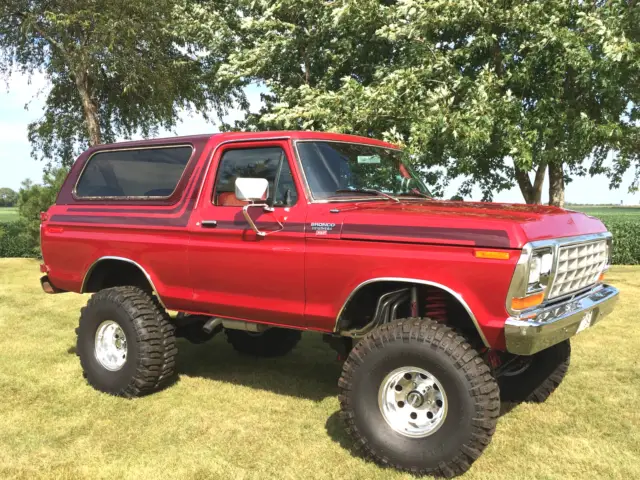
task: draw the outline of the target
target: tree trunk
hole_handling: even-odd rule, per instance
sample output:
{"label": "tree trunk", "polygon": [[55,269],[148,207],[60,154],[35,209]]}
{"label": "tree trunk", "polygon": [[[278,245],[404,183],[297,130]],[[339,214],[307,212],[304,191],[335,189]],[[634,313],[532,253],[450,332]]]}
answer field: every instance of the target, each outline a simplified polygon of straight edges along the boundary
{"label": "tree trunk", "polygon": [[563,207],[564,205],[564,191],[565,187],[564,182],[563,167],[562,163],[553,163],[549,165],[549,176],[550,180],[549,185],[549,205]]}
{"label": "tree trunk", "polygon": [[542,189],[547,165],[545,163],[541,163],[536,170],[534,183],[532,184],[528,173],[515,165],[515,176],[525,200],[527,204],[541,204]]}
{"label": "tree trunk", "polygon": [[75,81],[82,103],[84,116],[89,136],[89,143],[91,147],[102,143],[100,125],[98,113],[98,105],[92,96],[90,90],[88,77],[84,71],[75,75]]}

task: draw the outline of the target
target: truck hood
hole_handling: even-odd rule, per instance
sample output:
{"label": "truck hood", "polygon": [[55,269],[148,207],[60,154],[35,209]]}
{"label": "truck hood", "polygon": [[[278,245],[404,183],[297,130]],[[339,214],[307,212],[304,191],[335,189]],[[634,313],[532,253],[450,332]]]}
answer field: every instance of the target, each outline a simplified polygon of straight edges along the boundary
{"label": "truck hood", "polygon": [[581,213],[550,206],[534,205],[426,200],[422,201],[380,202],[361,202],[353,206],[339,209],[344,214],[340,237],[344,239],[371,239],[420,243],[433,243],[491,248],[507,248],[520,249],[530,241],[575,236],[607,231],[600,220]]}

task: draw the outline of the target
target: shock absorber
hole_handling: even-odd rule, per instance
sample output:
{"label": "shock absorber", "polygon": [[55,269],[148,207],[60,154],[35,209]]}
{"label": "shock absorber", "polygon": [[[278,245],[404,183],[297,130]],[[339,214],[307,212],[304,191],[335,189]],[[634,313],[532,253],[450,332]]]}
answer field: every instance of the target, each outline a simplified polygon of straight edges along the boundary
{"label": "shock absorber", "polygon": [[439,323],[444,323],[447,319],[447,308],[445,292],[435,287],[427,287],[427,300],[425,308],[425,316]]}

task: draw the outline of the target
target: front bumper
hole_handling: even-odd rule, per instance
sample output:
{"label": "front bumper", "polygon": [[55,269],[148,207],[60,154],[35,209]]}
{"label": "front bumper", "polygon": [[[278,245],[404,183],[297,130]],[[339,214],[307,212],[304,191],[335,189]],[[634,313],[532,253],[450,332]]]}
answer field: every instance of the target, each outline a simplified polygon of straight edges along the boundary
{"label": "front bumper", "polygon": [[592,326],[612,311],[620,293],[616,288],[609,285],[599,285],[590,291],[562,303],[542,308],[527,314],[528,319],[511,317],[506,321],[504,331],[507,351],[514,354],[523,355],[531,355],[567,339],[575,335],[584,328]]}

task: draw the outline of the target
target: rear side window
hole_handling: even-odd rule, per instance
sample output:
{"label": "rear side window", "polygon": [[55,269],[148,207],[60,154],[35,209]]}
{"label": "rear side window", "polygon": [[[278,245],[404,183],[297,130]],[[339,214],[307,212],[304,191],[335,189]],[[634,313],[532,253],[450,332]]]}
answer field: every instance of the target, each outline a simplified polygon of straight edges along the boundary
{"label": "rear side window", "polygon": [[269,183],[269,194],[268,203],[279,207],[293,206],[297,201],[297,193],[288,160],[283,149],[279,147],[265,147],[261,148],[241,149],[228,150],[223,154],[218,171],[213,200],[214,205],[223,206],[238,206],[247,203],[236,199],[235,194],[235,181],[237,177],[254,178],[266,178]]}
{"label": "rear side window", "polygon": [[96,153],[88,161],[76,186],[76,197],[101,197],[123,198],[138,197],[169,197],[174,191],[186,167],[192,152],[192,146],[169,147],[113,151]]}

